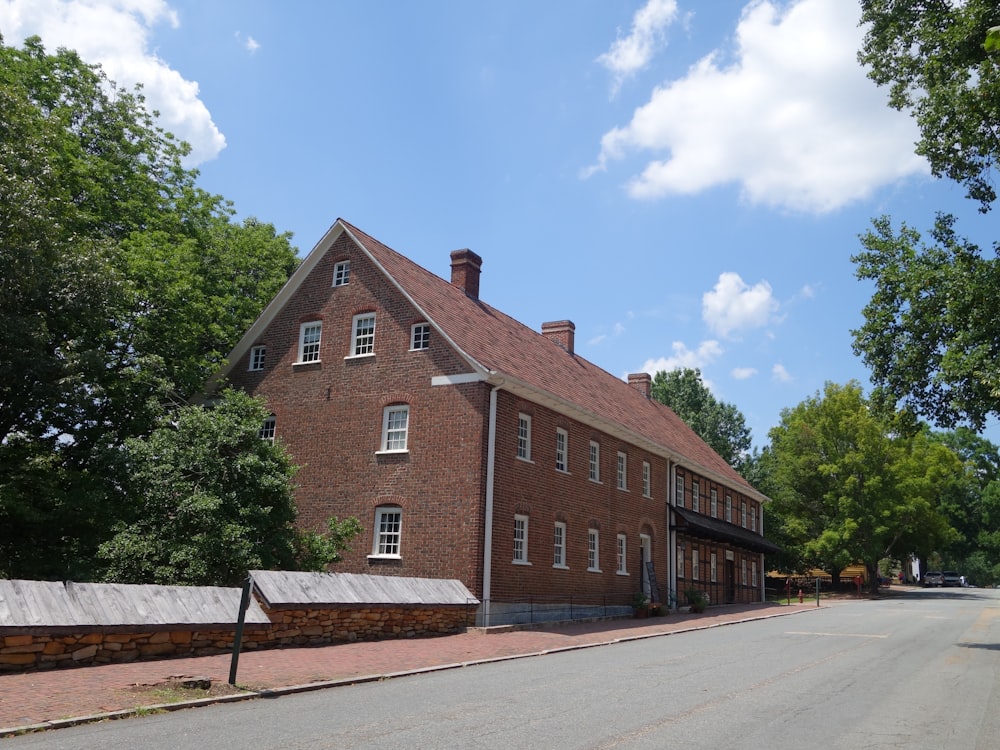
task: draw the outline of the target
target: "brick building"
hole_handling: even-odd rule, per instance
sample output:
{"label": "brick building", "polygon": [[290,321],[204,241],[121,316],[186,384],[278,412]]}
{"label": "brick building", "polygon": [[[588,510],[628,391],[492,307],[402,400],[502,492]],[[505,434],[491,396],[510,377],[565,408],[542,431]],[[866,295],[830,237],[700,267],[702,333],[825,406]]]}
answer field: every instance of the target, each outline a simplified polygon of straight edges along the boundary
{"label": "brick building", "polygon": [[691,586],[709,593],[712,602],[760,600],[763,589],[763,553],[774,548],[763,538],[763,497],[670,411],[650,398],[651,378],[646,373],[629,376],[627,384],[575,354],[573,324],[567,320],[543,324],[539,334],[479,299],[481,258],[467,249],[452,252],[450,284],[342,220],[338,219],[232,352],[224,376],[235,386],[265,397],[272,413],[261,434],[282,440],[300,468],[296,498],[302,526],[321,529],[329,516],[357,516],[367,530],[337,567],[341,571],[459,579],[482,601],[480,619],[493,624],[524,603],[627,604],[639,589],[666,603]]}

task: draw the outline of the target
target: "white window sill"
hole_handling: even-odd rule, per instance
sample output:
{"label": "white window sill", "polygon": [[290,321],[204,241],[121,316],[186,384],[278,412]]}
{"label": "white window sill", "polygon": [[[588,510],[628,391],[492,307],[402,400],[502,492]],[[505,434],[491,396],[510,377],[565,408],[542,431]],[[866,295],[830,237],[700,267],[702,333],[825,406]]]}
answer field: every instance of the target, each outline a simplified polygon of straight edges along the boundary
{"label": "white window sill", "polygon": [[517,565],[527,566],[531,566],[532,564],[531,562],[524,560],[514,560],[513,559],[512,564]]}
{"label": "white window sill", "polygon": [[615,488],[619,491],[626,492],[628,492],[628,488],[627,487],[618,486]]}
{"label": "white window sill", "polygon": [[372,554],[367,556],[367,559],[372,560],[402,560],[401,555],[381,554]]}
{"label": "white window sill", "polygon": [[534,464],[534,461],[529,457],[516,456],[517,460],[527,463],[532,464]]}
{"label": "white window sill", "polygon": [[382,450],[376,451],[376,455],[390,455],[405,454],[409,453],[409,449],[403,449],[399,450]]}
{"label": "white window sill", "polygon": [[620,571],[616,571],[616,575],[623,576],[629,576],[629,574],[627,571],[623,571],[619,570]]}
{"label": "white window sill", "polygon": [[316,360],[304,361],[297,361],[292,363],[292,368],[296,367],[321,364],[321,360],[317,359]]}
{"label": "white window sill", "polygon": [[370,358],[374,358],[375,354],[374,351],[370,353],[360,354],[352,354],[344,357],[345,360],[361,359]]}
{"label": "white window sill", "polygon": [[555,569],[568,570],[570,566],[563,564],[553,564],[553,568]]}
{"label": "white window sill", "polygon": [[598,573],[602,573],[603,571],[599,568],[588,567],[586,572]]}
{"label": "white window sill", "polygon": [[566,469],[561,469],[557,467],[556,466],[556,471],[559,475],[560,474],[568,476],[571,476],[570,472]]}
{"label": "white window sill", "polygon": [[589,478],[589,481],[593,483],[599,485],[604,483],[599,479]]}

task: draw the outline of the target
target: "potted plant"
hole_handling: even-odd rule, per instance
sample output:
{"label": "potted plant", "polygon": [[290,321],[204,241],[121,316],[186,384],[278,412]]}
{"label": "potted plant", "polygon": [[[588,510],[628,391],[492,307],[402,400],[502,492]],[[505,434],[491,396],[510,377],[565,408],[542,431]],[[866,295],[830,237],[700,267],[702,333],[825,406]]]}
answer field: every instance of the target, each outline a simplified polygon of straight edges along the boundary
{"label": "potted plant", "polygon": [[708,602],[703,592],[693,588],[685,590],[685,596],[689,604],[691,613],[700,613],[704,612]]}
{"label": "potted plant", "polygon": [[649,616],[649,598],[642,592],[636,592],[633,597],[632,604],[634,615],[637,618],[644,618]]}

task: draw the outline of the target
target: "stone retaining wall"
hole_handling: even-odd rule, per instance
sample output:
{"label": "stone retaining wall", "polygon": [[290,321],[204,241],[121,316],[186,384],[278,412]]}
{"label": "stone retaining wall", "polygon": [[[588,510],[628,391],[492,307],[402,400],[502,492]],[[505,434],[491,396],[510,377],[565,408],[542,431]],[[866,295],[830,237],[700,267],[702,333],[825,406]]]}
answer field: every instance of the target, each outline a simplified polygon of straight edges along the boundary
{"label": "stone retaining wall", "polygon": [[[105,628],[82,629],[78,632],[41,632],[0,634],[0,672],[21,672],[47,669],[181,657],[200,656],[231,652],[235,634],[235,626],[210,630],[177,629],[142,633],[110,632]],[[310,646],[341,642],[402,638],[458,632],[467,626],[466,607],[446,606],[395,607],[381,606],[266,610],[271,626],[247,625],[243,633],[242,652],[289,646]]]}

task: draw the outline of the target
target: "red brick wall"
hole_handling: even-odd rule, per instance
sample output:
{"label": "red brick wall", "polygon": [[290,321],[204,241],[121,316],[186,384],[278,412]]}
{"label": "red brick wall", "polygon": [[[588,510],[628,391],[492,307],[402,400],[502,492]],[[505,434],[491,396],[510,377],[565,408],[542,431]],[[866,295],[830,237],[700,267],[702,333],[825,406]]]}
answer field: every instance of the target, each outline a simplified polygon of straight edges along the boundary
{"label": "red brick wall", "polygon": [[[300,288],[257,343],[268,346],[264,373],[247,372],[247,360],[235,364],[232,380],[235,385],[265,396],[276,417],[276,437],[286,445],[299,467],[296,498],[302,527],[323,530],[326,517],[356,515],[365,527],[337,571],[459,579],[475,592],[480,587],[484,454],[489,389],[481,384],[431,387],[432,376],[466,373],[469,369],[433,330],[429,350],[409,352],[411,325],[424,319],[376,269],[344,234],[304,280]],[[402,508],[401,560],[371,560],[375,507],[392,503]],[[410,407],[407,453],[379,455],[384,406],[404,402]],[[374,357],[347,358],[352,344],[352,317],[361,310],[376,312]],[[322,318],[321,363],[296,366],[300,322]],[[352,263],[349,284],[332,288],[334,263],[347,259]]]}
{"label": "red brick wall", "polygon": [[[651,536],[653,559],[658,582],[664,586],[668,578],[666,512],[667,462],[541,406],[502,392],[498,399],[494,509],[492,598],[501,601],[531,597],[550,596],[564,602],[568,595],[606,594],[625,605],[641,585],[639,557],[640,532]],[[512,564],[514,514],[529,515],[528,566]],[[518,418],[521,412],[532,416],[532,462],[516,458]],[[567,569],[553,568],[553,533],[556,520],[566,523]],[[568,431],[568,472],[555,469],[556,427]],[[588,571],[588,528],[599,528],[599,573]],[[591,439],[600,443],[600,484],[589,480],[589,452]],[[627,534],[628,576],[617,574],[617,534]],[[618,450],[628,453],[627,492],[616,488]],[[651,497],[642,497],[642,461],[651,462]]]}

